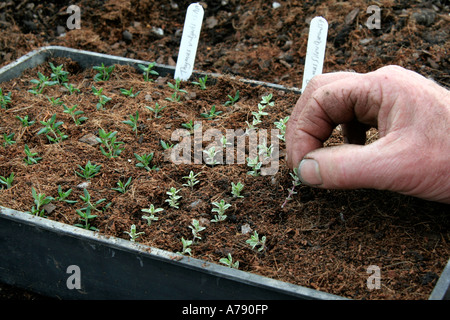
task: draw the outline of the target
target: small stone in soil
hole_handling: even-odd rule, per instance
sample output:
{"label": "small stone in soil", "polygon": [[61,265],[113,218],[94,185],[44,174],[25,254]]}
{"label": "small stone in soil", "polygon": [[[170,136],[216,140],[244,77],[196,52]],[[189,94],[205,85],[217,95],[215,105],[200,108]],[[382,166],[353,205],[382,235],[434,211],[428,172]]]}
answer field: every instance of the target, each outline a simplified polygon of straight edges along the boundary
{"label": "small stone in soil", "polygon": [[43,209],[48,213],[46,214],[51,214],[56,208],[57,207],[53,204],[51,203],[49,203],[45,205],[44,204]]}
{"label": "small stone in soil", "polygon": [[247,223],[241,226],[241,232],[242,234],[246,234],[252,231],[252,230],[249,224]]}
{"label": "small stone in soil", "polygon": [[97,145],[99,143],[96,139],[97,137],[95,135],[91,134],[87,134],[79,139],[80,142],[86,143],[92,146]]}
{"label": "small stone in soil", "polygon": [[189,207],[192,209],[194,209],[199,206],[202,202],[202,201],[203,200],[199,199],[195,201],[190,204]]}
{"label": "small stone in soil", "polygon": [[132,41],[133,36],[128,30],[124,30],[126,31],[123,31],[122,36],[125,41]]}
{"label": "small stone in soil", "polygon": [[82,189],[88,188],[90,186],[90,182],[83,182],[79,184],[78,183],[77,188]]}

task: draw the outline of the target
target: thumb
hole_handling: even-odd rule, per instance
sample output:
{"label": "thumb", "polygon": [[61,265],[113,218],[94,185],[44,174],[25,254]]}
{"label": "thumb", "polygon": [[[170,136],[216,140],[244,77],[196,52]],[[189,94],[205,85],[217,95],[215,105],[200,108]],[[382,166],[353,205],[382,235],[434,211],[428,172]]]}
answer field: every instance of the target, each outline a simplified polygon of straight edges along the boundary
{"label": "thumb", "polygon": [[360,145],[346,144],[334,147],[317,149],[307,154],[300,163],[298,168],[298,172],[300,179],[304,184],[317,187],[332,189],[346,189],[367,188],[396,190],[399,186],[392,185],[399,181],[395,176],[398,172],[400,163],[396,160],[396,152],[392,153],[392,149],[382,143],[378,143],[380,140],[371,144],[362,146]]}

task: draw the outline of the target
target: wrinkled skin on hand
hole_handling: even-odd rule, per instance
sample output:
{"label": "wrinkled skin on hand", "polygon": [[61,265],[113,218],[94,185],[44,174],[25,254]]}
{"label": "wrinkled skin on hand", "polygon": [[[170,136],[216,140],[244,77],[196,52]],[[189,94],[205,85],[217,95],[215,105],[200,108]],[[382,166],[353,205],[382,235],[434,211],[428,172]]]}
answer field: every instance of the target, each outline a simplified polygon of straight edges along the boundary
{"label": "wrinkled skin on hand", "polygon": [[[347,72],[330,73],[317,76],[312,79],[299,99],[287,124],[286,135],[287,163],[290,168],[299,167],[300,179],[306,184],[322,188],[341,189],[370,188],[384,190],[389,190],[429,200],[450,203],[450,91],[412,71],[396,66],[388,66],[366,74]],[[323,148],[323,142],[328,139],[333,129],[341,123],[345,138],[349,143],[335,147]],[[379,133],[379,140],[364,146],[366,129],[377,126]]]}

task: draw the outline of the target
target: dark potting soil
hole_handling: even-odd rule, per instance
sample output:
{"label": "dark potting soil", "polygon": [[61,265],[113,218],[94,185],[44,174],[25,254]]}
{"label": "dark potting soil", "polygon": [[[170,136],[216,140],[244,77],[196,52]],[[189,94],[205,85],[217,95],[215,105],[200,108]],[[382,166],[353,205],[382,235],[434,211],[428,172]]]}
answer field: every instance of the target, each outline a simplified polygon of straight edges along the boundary
{"label": "dark potting soil", "polygon": [[[58,186],[64,191],[72,190],[69,199],[78,201],[75,205],[53,200],[44,213],[47,218],[73,225],[81,222],[76,210],[85,206],[81,198],[86,189],[94,202],[103,199],[91,224],[103,234],[129,239],[127,233],[134,224],[138,232],[143,232],[136,241],[143,244],[174,252],[182,251],[181,238],[192,240],[193,236],[189,226],[194,218],[205,228],[191,248],[193,257],[216,263],[230,254],[241,270],[355,299],[427,299],[449,257],[447,206],[389,192],[373,190],[322,190],[299,185],[292,199],[283,206],[292,184],[292,178],[285,164],[284,143],[280,140],[280,162],[276,175],[250,176],[248,164],[174,164],[169,157],[171,151],[162,149],[161,140],[175,144],[171,139],[173,132],[189,121],[202,123],[203,134],[213,128],[225,134],[227,129],[245,130],[264,95],[272,94],[274,105],[266,107],[259,129],[275,129],[274,123],[289,115],[299,96],[295,93],[252,86],[223,75],[204,90],[188,82],[180,86],[188,93],[182,93],[180,102],[167,101],[174,91],[166,85],[174,79],[153,76],[153,82],[144,82],[141,74],[131,67],[116,66],[109,81],[94,82],[95,69],[83,70],[74,62],[64,59],[52,60],[55,66],[62,64],[69,73],[69,82],[81,91],[73,94],[60,85],[48,86],[40,96],[27,91],[35,86],[29,80],[37,78],[37,71],[49,77],[51,71],[48,63],[27,71],[21,77],[2,84],[3,93],[11,92],[12,103],[0,111],[1,134],[14,134],[15,144],[0,147],[0,175],[5,177],[14,172],[15,178],[12,188],[0,190],[0,204],[21,211],[30,211],[33,205],[32,187],[39,193],[54,197],[58,197]],[[92,137],[98,137],[100,128],[109,133],[117,131],[117,141],[123,142],[123,152],[111,160],[101,153],[100,147]],[[42,127],[41,121],[48,121],[55,113],[57,121],[63,121],[60,130],[69,137],[59,143],[50,143],[44,134],[37,134]],[[47,97],[58,98],[69,108],[75,106],[89,119],[77,126],[61,105],[54,106]],[[369,266],[377,266],[382,271],[381,289],[368,290]],[[223,199],[232,206],[226,210],[227,219],[220,222],[210,222],[215,216],[213,203]],[[100,172],[88,181],[75,174],[89,162],[102,166]],[[256,251],[246,242],[254,231],[267,238],[264,250]],[[135,166],[138,162],[135,155],[154,153],[150,171]],[[159,219],[149,225],[142,217],[151,204],[165,211],[156,214]],[[42,158],[37,164],[27,165],[23,161],[25,144]],[[96,109],[98,98],[92,94],[92,86],[103,89],[102,93],[112,99],[100,110]],[[166,201],[170,187],[180,190],[179,209],[170,207]],[[338,127],[323,145],[327,147],[343,143],[340,132]],[[243,198],[234,198],[231,193],[231,182],[244,184]],[[192,169],[199,181],[193,188],[185,186],[187,176]],[[136,133],[125,122],[138,111],[139,117]],[[202,117],[200,113],[208,113],[213,105],[221,113],[210,121]],[[126,182],[131,176],[131,182],[125,194],[115,191],[118,181]],[[157,119],[146,106],[155,107],[156,103],[165,107]],[[36,121],[32,126],[23,128],[17,116]],[[140,94],[133,98],[123,95],[119,89],[131,89]],[[367,132],[367,144],[377,139],[377,132],[373,129]],[[225,105],[229,95],[234,97],[239,90],[239,100],[233,105]],[[204,139],[201,147],[206,148],[210,142]],[[245,153],[249,152],[247,139]]]}

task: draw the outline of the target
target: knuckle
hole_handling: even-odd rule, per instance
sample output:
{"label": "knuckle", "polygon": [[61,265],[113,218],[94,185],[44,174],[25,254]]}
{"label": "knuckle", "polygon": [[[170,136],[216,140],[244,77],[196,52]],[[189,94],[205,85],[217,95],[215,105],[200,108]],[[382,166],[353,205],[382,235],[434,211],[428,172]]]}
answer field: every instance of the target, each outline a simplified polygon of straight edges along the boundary
{"label": "knuckle", "polygon": [[308,84],[305,89],[305,91],[313,92],[320,88],[323,81],[322,80],[324,77],[323,73],[318,75],[315,75],[308,83]]}

